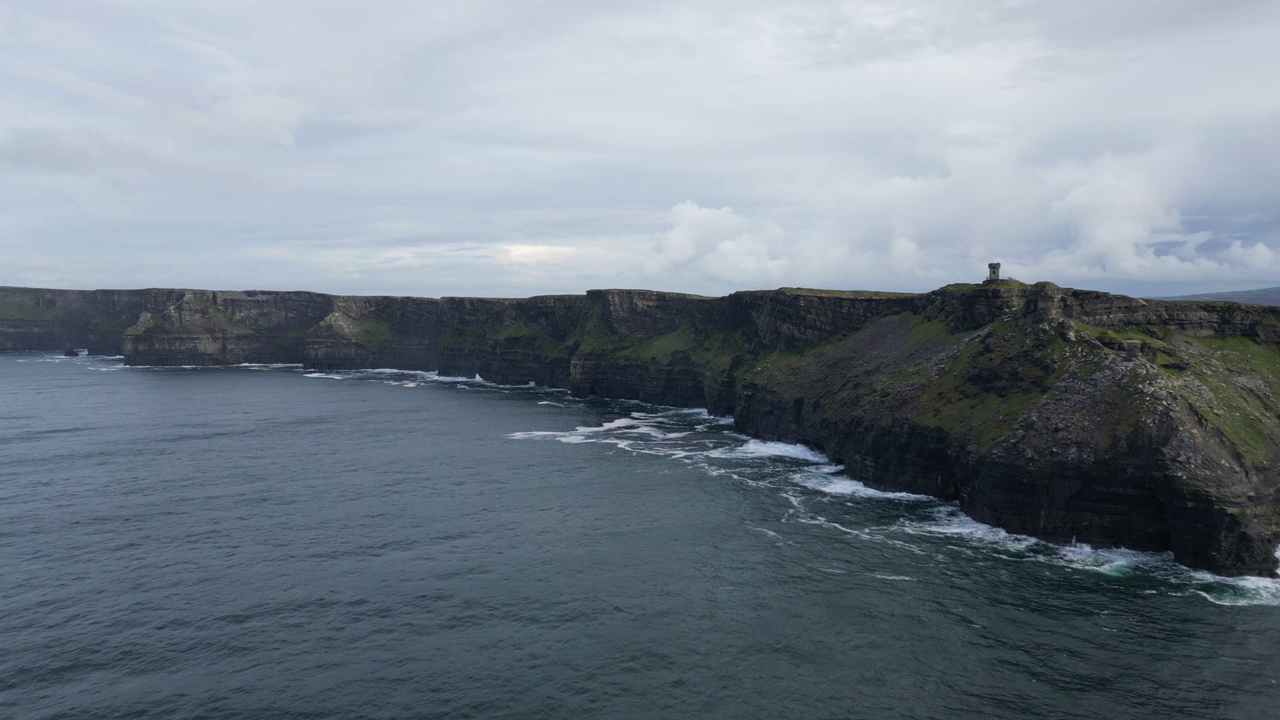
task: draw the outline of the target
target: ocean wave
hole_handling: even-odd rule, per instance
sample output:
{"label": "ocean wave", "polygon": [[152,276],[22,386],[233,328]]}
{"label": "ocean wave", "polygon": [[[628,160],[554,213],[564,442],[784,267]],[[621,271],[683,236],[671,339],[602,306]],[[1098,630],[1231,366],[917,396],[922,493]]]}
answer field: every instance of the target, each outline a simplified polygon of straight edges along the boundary
{"label": "ocean wave", "polygon": [[[1192,570],[1173,561],[1170,553],[1141,552],[1122,548],[1096,548],[1086,544],[1055,545],[982,523],[964,514],[957,505],[917,494],[876,490],[851,477],[819,451],[800,444],[754,439],[731,431],[732,418],[712,416],[705,409],[659,408],[635,401],[615,401],[612,405],[632,411],[596,425],[579,426],[570,430],[514,432],[506,436],[513,440],[552,440],[568,444],[605,443],[630,452],[660,456],[690,465],[713,477],[758,488],[780,489],[789,504],[781,520],[827,528],[858,540],[887,543],[921,556],[931,554],[938,541],[967,553],[982,553],[999,560],[1042,562],[1073,571],[1097,573],[1115,578],[1141,577],[1158,582],[1162,594],[1195,597],[1222,606],[1280,605],[1280,579],[1251,577],[1233,578]],[[306,378],[374,380],[410,388],[431,382],[469,390],[528,391],[529,385],[508,386],[491,383],[481,377],[441,376],[437,372],[383,369],[302,373]],[[899,520],[866,527],[832,514],[832,509],[855,503],[893,503],[877,512],[899,514]],[[299,370],[298,364],[246,365],[242,369]],[[538,404],[564,408],[577,403],[599,403],[569,398],[564,402],[537,400]],[[894,581],[915,580],[906,576],[889,574],[877,578]],[[561,393],[566,391],[534,387],[542,393]],[[75,360],[53,356],[44,361]],[[845,501],[834,506],[831,498]]]}
{"label": "ocean wave", "polygon": [[843,475],[844,467],[837,465],[822,465],[791,475],[791,481],[804,487],[831,495],[911,502],[936,502],[936,499],[928,496],[902,492],[883,491],[868,487],[863,483],[851,477]]}
{"label": "ocean wave", "polygon": [[727,458],[749,458],[782,457],[813,463],[829,464],[830,460],[822,453],[801,444],[751,439],[741,445],[726,448],[713,452],[711,456]]}
{"label": "ocean wave", "polygon": [[940,504],[932,510],[932,518],[928,520],[905,520],[895,527],[903,532],[910,534],[927,535],[937,537],[957,537],[973,540],[1011,550],[1024,551],[1042,541],[1028,536],[1011,533],[997,527],[980,522],[963,513],[956,504]]}
{"label": "ocean wave", "polygon": [[1239,577],[1227,578],[1204,572],[1193,572],[1191,580],[1192,592],[1214,604],[1226,606],[1280,606],[1280,579],[1255,577]]}
{"label": "ocean wave", "polygon": [[[580,426],[568,431],[534,431],[509,433],[508,438],[517,440],[540,439],[552,439],[567,443],[576,444],[597,442],[615,445],[639,453],[669,456],[677,454],[682,456],[689,454],[680,449],[673,448],[665,443],[687,437],[694,433],[695,429],[672,428],[663,420],[668,414],[633,413],[595,426]],[[564,408],[563,404],[542,402],[538,404],[552,404]],[[648,440],[649,444],[638,442]]]}

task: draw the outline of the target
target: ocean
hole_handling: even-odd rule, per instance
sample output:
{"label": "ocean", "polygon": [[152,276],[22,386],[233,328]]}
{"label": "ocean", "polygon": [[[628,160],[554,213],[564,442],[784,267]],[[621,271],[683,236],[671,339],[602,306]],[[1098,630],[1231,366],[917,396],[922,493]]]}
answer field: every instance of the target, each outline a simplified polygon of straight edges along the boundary
{"label": "ocean", "polygon": [[1280,700],[1280,580],[1224,577],[1185,569],[1163,555],[1045,544],[971,521],[948,502],[868,489],[810,449],[738,436],[729,420],[697,411],[569,396],[561,391],[390,370],[314,374],[291,366],[245,366],[220,369],[132,368],[116,358],[0,353],[0,718],[177,718],[734,718],[1275,718]]}

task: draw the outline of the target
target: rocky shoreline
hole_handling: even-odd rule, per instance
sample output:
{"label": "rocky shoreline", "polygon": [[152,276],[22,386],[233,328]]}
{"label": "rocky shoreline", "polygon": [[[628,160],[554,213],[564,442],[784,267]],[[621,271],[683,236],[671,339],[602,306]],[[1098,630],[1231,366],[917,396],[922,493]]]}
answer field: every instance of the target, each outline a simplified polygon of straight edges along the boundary
{"label": "rocky shoreline", "polygon": [[589,395],[708,409],[734,418],[737,430],[762,438],[800,442],[821,450],[870,487],[923,493],[954,501],[977,520],[1048,540],[1171,552],[1180,563],[1229,575],[1274,575],[1280,522],[1280,308],[1217,302],[1148,301],[1103,293],[1005,281],[980,285],[952,285],[923,295],[787,289],[738,293],[716,298],[637,290],[599,290],[580,295],[510,299],[335,296],[309,292],[213,291],[171,289],[71,291],[0,287],[0,351],[84,348],[138,365],[226,365],[242,363],[298,363],[321,371],[389,367],[482,377],[503,384],[535,383]]}

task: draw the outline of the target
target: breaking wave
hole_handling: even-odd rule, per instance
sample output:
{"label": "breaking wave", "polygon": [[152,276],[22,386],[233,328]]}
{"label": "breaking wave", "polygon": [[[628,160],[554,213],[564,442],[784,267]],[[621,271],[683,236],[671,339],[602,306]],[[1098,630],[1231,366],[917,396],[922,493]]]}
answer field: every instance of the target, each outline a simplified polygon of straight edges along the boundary
{"label": "breaking wave", "polygon": [[[754,439],[732,432],[732,419],[710,416],[704,410],[626,411],[625,403],[612,404],[619,416],[594,425],[564,430],[537,430],[509,434],[511,440],[613,445],[632,452],[663,456],[696,467],[709,475],[775,493],[786,501],[779,507],[779,528],[789,523],[823,527],[859,541],[888,544],[923,556],[945,550],[1002,561],[1043,563],[1067,572],[1082,572],[1152,584],[1157,593],[1173,596],[1195,596],[1219,605],[1280,605],[1280,579],[1224,577],[1175,564],[1170,553],[1142,552],[1120,548],[1095,548],[1087,544],[1055,545],[979,522],[964,514],[956,504],[917,494],[879,490],[864,484],[820,452],[804,445]],[[785,531],[749,527],[790,543]],[[897,582],[917,580],[904,575],[884,575],[882,579]]]}
{"label": "breaking wave", "polygon": [[[825,528],[860,542],[884,543],[922,555],[944,549],[1003,561],[1045,563],[1069,572],[1080,572],[1153,583],[1153,592],[1174,596],[1197,597],[1220,606],[1280,605],[1280,579],[1251,577],[1229,578],[1175,564],[1170,554],[1133,551],[1121,548],[1094,548],[1087,544],[1055,545],[979,522],[962,513],[957,505],[921,495],[875,489],[852,477],[819,451],[799,444],[753,439],[732,431],[733,419],[709,415],[705,410],[661,408],[632,401],[575,400],[562,390],[490,383],[481,377],[446,376],[435,372],[385,369],[301,373],[306,379],[361,380],[414,389],[433,386],[525,393],[537,404],[560,408],[590,406],[611,417],[595,425],[584,425],[565,430],[533,430],[509,434],[515,441],[555,441],[567,444],[606,444],[632,452],[660,456],[696,467],[707,475],[779,495],[779,530],[755,529],[782,535],[781,542],[793,542],[784,532],[788,523]],[[237,369],[301,372],[301,366],[284,364],[245,364]],[[123,363],[95,363],[101,369],[122,369]],[[76,359],[50,355],[37,360],[55,362]],[[883,578],[897,582],[916,579],[893,575]]]}

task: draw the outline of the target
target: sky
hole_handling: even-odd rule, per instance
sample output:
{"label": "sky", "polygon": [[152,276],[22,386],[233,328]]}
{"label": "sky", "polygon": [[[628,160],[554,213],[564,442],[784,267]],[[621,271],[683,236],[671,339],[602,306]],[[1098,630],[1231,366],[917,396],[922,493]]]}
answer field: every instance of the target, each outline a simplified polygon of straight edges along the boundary
{"label": "sky", "polygon": [[299,289],[355,294],[524,296],[623,286],[711,294],[783,286],[918,291],[985,278],[986,262],[1001,261],[1005,277],[1151,296],[1280,285],[1280,7],[1274,0],[468,0],[0,0],[0,284],[68,288],[191,287],[225,289]]}

